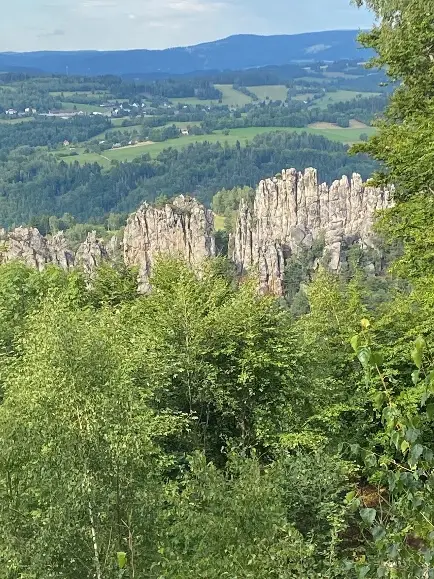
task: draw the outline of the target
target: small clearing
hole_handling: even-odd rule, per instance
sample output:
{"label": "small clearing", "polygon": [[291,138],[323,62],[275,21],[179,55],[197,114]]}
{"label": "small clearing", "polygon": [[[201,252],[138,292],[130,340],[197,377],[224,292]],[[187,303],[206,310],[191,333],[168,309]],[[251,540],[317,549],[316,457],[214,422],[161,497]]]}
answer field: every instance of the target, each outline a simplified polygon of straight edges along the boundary
{"label": "small clearing", "polygon": [[134,148],[145,146],[147,146],[155,144],[155,142],[153,141],[142,141],[144,142],[139,142],[134,144],[128,145],[126,145],[122,147],[115,147],[112,149],[110,150],[116,150],[116,151]]}
{"label": "small clearing", "polygon": [[288,93],[288,88],[283,85],[266,85],[264,86],[249,86],[248,89],[252,92],[258,97],[260,101],[269,100],[267,99],[274,101],[278,100],[282,101],[286,101]]}
{"label": "small clearing", "polygon": [[[323,122],[317,122],[309,125],[309,128],[318,129],[344,129],[335,123]],[[349,122],[349,128],[355,129],[359,129],[370,128],[366,124],[352,118]]]}
{"label": "small clearing", "polygon": [[338,126],[338,125],[334,123],[324,122],[318,122],[314,123],[308,124],[309,128],[318,129],[336,129],[343,128]]}
{"label": "small clearing", "polygon": [[364,123],[355,119],[351,119],[350,122],[350,128],[366,128],[369,126]]}

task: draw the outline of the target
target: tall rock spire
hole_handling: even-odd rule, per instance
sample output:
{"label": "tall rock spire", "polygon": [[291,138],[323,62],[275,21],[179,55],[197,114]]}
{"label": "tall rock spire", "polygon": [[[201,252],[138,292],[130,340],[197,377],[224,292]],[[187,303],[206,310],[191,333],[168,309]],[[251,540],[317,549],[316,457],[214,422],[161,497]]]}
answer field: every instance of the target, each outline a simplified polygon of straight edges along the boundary
{"label": "tall rock spire", "polygon": [[350,181],[346,176],[329,186],[318,183],[317,170],[308,167],[303,174],[291,169],[282,171],[282,177],[261,181],[258,187],[253,207],[249,208],[245,202],[241,203],[237,221],[234,244],[233,259],[240,273],[246,272],[254,269],[258,270],[261,291],[279,295],[283,294],[284,271],[287,259],[302,247],[311,248],[316,239],[324,238],[326,251],[329,257],[329,267],[336,271],[340,269],[343,243],[358,243],[364,247],[372,246],[372,225],[376,210],[383,210],[390,205],[390,191],[364,186],[360,175],[354,173]]}
{"label": "tall rock spire", "polygon": [[204,259],[215,256],[214,219],[212,211],[208,210],[195,199],[181,195],[171,202],[160,208],[145,203],[133,214],[129,218],[125,229],[124,240],[124,259],[127,266],[139,266],[139,290],[145,292],[149,290],[149,280],[155,260],[160,255],[166,255],[181,258],[196,269]]}

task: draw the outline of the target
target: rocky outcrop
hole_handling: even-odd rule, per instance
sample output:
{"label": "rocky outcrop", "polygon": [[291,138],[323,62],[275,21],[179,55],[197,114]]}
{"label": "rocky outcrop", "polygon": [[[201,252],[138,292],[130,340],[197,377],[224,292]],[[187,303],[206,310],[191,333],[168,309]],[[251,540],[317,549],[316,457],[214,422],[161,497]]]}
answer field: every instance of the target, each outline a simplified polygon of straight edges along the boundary
{"label": "rocky outcrop", "polygon": [[360,175],[354,173],[351,180],[346,177],[334,182],[330,187],[325,184],[318,184],[317,171],[309,167],[303,174],[291,169],[282,172],[282,177],[262,181],[257,190],[253,208],[248,207],[245,201],[241,203],[234,240],[233,260],[241,274],[254,269],[258,270],[261,291],[282,295],[285,264],[288,258],[302,247],[311,247],[316,240],[323,238],[331,270],[338,271],[341,265],[342,249],[344,245],[357,243],[364,247],[373,247],[372,225],[375,212],[390,206],[390,196],[389,191],[364,186]]}
{"label": "rocky outcrop", "polygon": [[[319,183],[315,169],[307,169],[303,174],[289,168],[278,178],[264,180],[259,184],[252,208],[245,202],[241,203],[235,233],[231,241],[233,259],[240,274],[256,270],[259,275],[259,284],[262,291],[282,296],[285,269],[288,259],[302,248],[318,248],[318,240],[322,240],[329,267],[336,272],[341,268],[345,248],[356,243],[365,248],[376,247],[372,232],[372,224],[375,212],[391,205],[389,191],[364,186],[360,175],[354,174],[351,179],[345,177],[329,186]],[[149,279],[158,256],[165,255],[182,258],[199,273],[201,262],[216,255],[213,213],[193,198],[181,196],[159,208],[145,203],[128,219],[122,243],[116,236],[106,245],[92,231],[75,254],[69,250],[63,233],[44,238],[37,229],[20,227],[8,233],[0,229],[0,262],[18,259],[41,271],[48,264],[55,264],[67,271],[74,265],[82,268],[90,279],[98,264],[104,261],[114,263],[120,259],[128,266],[139,266],[139,290],[145,292],[150,290]]]}
{"label": "rocky outcrop", "polygon": [[105,245],[101,240],[97,239],[96,232],[94,231],[88,233],[87,238],[78,248],[75,258],[75,265],[82,268],[86,274],[91,277],[95,270],[102,262],[110,260],[110,255]]}
{"label": "rocky outcrop", "polygon": [[160,208],[144,203],[137,211],[129,217],[124,234],[124,259],[127,266],[139,266],[139,290],[143,292],[149,291],[149,278],[156,259],[159,255],[165,255],[182,258],[196,270],[204,260],[215,255],[214,221],[213,213],[202,205],[195,199],[181,195],[171,202]]}
{"label": "rocky outcrop", "polygon": [[49,264],[54,264],[67,271],[73,266],[81,268],[91,278],[96,268],[104,261],[115,262],[122,258],[127,266],[140,266],[139,289],[146,292],[149,288],[149,277],[158,254],[182,258],[194,268],[198,268],[203,260],[215,255],[214,221],[212,212],[208,210],[196,200],[189,197],[179,196],[171,203],[159,208],[144,203],[137,212],[131,215],[125,229],[123,243],[115,236],[106,244],[98,238],[95,231],[88,234],[85,242],[81,244],[75,254],[67,248],[67,242],[62,231],[54,236],[43,237],[36,228],[17,228],[9,232],[0,229],[0,262],[19,260],[41,271]]}
{"label": "rocky outcrop", "polygon": [[2,253],[2,261],[6,262],[14,260],[20,260],[28,265],[41,271],[45,268],[47,264],[55,264],[67,270],[74,265],[74,254],[68,250],[66,240],[62,232],[57,234],[51,238],[44,238],[36,228],[28,228],[20,227],[13,230],[7,234],[3,231],[3,237],[4,249]]}
{"label": "rocky outcrop", "polygon": [[68,248],[66,239],[62,231],[50,237],[43,237],[36,228],[29,228],[19,227],[7,233],[0,229],[0,263],[18,260],[41,271],[49,264],[57,266],[67,271],[75,266],[82,267],[89,276],[101,262],[109,259],[109,255],[102,241],[97,239],[95,232],[89,233],[85,242],[79,246],[76,254]]}

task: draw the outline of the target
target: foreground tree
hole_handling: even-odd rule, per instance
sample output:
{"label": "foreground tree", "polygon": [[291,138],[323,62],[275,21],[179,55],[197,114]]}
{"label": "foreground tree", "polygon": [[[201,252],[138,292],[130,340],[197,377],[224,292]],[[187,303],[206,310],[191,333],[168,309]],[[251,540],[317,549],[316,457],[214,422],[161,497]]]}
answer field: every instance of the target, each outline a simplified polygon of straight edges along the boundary
{"label": "foreground tree", "polygon": [[434,19],[434,0],[356,0],[357,5],[364,5],[373,10],[377,18],[377,23],[373,30],[360,36],[362,44],[375,50],[377,55],[370,64],[384,68],[392,81],[397,83],[397,87],[391,99],[383,119],[377,123],[380,132],[366,143],[355,146],[354,151],[367,153],[383,163],[383,170],[373,177],[377,183],[388,184],[393,183],[395,187],[394,196],[398,206],[386,215],[383,230],[396,243],[403,243],[405,250],[405,259],[397,263],[398,272],[413,279],[434,270],[434,229],[430,226],[434,218],[434,143],[433,138],[434,116],[434,56],[433,41]]}
{"label": "foreground tree", "polygon": [[130,575],[149,566],[155,515],[158,503],[160,476],[171,457],[162,454],[156,441],[174,432],[182,420],[165,413],[157,416],[147,403],[150,393],[143,380],[138,384],[130,360],[125,332],[112,311],[70,308],[60,299],[49,298],[38,313],[31,317],[18,344],[19,356],[9,361],[5,381],[5,399],[0,408],[0,510],[1,578],[95,577],[99,579],[118,576],[116,553],[126,553]]}

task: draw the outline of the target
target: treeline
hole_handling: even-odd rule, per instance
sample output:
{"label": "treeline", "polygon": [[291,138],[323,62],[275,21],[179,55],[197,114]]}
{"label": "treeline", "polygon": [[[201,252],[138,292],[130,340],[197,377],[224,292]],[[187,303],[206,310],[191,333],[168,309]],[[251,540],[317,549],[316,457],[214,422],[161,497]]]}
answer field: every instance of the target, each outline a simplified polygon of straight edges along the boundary
{"label": "treeline", "polygon": [[292,99],[285,107],[278,101],[267,103],[262,103],[254,107],[250,107],[247,113],[243,116],[238,113],[223,115],[208,114],[202,123],[202,127],[209,131],[228,128],[259,127],[274,126],[279,127],[294,127],[301,128],[317,122],[326,122],[336,124],[344,128],[349,127],[351,118],[369,124],[374,117],[382,113],[386,107],[388,99],[387,94],[375,97],[360,97],[347,102],[329,104],[326,108],[308,107],[303,103]]}
{"label": "treeline", "polygon": [[110,120],[103,116],[87,117],[76,116],[76,117],[66,120],[51,117],[45,118],[38,118],[31,122],[23,122],[12,125],[4,123],[0,123],[0,158],[5,159],[8,152],[20,147],[44,147],[53,148],[66,140],[72,143],[77,143],[89,140],[96,135],[105,131],[112,126]]}
{"label": "treeline", "polygon": [[13,109],[21,112],[28,108],[33,108],[37,110],[37,112],[47,112],[51,109],[54,109],[60,107],[59,99],[50,95],[36,86],[31,84],[27,84],[14,90],[2,87],[0,82],[0,114],[4,114],[9,109]]}
{"label": "treeline", "polygon": [[112,89],[113,95],[118,98],[132,98],[136,95],[148,96],[149,98],[158,97],[163,97],[167,99],[174,98],[184,98],[195,97],[201,99],[213,99],[217,100],[222,97],[222,93],[217,89],[209,81],[200,79],[183,79],[179,80],[169,79],[167,80],[162,80],[146,83],[123,83]]}
{"label": "treeline", "polygon": [[181,150],[167,149],[154,160],[147,155],[128,163],[117,163],[108,171],[103,171],[100,165],[59,162],[50,156],[34,156],[30,148],[14,150],[0,165],[0,213],[2,226],[11,226],[29,222],[32,217],[43,214],[61,216],[65,213],[70,213],[81,222],[99,218],[111,212],[126,212],[134,210],[143,200],[153,200],[162,194],[170,197],[180,193],[191,193],[209,206],[215,192],[223,188],[230,189],[237,186],[254,186],[266,175],[274,175],[284,167],[295,167],[300,170],[310,165],[318,168],[321,180],[328,181],[356,171],[368,178],[376,166],[364,156],[349,157],[346,146],[319,136],[276,132],[255,137],[247,146],[203,143],[191,145]]}

